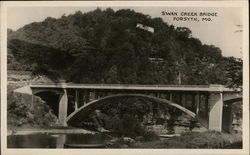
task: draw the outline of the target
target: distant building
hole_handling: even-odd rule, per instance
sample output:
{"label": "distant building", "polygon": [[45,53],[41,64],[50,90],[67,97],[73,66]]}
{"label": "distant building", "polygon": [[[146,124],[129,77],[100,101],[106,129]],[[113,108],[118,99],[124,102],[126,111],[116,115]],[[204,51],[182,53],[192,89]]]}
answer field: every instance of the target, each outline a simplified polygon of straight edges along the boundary
{"label": "distant building", "polygon": [[160,63],[164,61],[164,59],[162,58],[152,57],[148,57],[148,59],[152,62],[156,63]]}
{"label": "distant building", "polygon": [[149,32],[154,33],[154,28],[152,27],[146,26],[142,24],[139,24],[139,23],[135,26],[138,28],[145,30]]}

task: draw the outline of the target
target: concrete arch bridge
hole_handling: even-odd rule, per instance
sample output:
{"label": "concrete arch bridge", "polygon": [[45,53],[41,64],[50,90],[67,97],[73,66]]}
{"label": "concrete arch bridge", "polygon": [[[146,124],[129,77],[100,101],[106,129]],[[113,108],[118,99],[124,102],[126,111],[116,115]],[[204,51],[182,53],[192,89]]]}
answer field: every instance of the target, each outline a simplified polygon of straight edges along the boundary
{"label": "concrete arch bridge", "polygon": [[226,88],[222,85],[133,85],[111,84],[83,84],[61,83],[50,83],[48,84],[40,84],[25,86],[14,91],[16,92],[27,93],[39,96],[43,99],[48,100],[53,100],[53,104],[51,105],[58,117],[60,124],[63,126],[71,125],[78,122],[82,118],[88,116],[92,111],[105,105],[107,105],[108,101],[114,99],[119,99],[133,97],[137,97],[146,99],[168,105],[178,109],[195,118],[210,130],[222,131],[223,130],[229,131],[231,127],[232,118],[230,117],[232,112],[230,108],[233,103],[242,102],[242,95],[240,91],[230,89]]}

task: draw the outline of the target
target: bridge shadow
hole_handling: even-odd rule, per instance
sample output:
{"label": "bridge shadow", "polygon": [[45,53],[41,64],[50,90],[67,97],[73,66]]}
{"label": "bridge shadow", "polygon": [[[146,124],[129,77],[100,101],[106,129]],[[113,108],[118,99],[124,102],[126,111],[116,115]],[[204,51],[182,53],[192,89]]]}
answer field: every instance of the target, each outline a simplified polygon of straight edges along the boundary
{"label": "bridge shadow", "polygon": [[57,117],[58,119],[59,107],[59,94],[57,94],[53,92],[47,91],[42,91],[44,92],[39,92],[35,94],[35,95],[39,97],[44,101],[45,101],[46,104],[50,106],[53,111],[53,115],[54,113]]}

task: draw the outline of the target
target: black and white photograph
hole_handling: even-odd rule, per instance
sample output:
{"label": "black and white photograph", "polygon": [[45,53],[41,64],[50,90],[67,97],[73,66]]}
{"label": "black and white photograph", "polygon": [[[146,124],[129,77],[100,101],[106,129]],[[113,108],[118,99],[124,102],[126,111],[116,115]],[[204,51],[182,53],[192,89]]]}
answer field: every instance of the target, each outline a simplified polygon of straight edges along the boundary
{"label": "black and white photograph", "polygon": [[23,2],[17,3],[3,2],[1,32],[1,149],[7,154],[14,150],[18,149],[17,154],[21,154],[26,149],[35,151],[35,149],[85,152],[84,150],[110,151],[117,150],[137,150],[153,152],[159,150],[165,155],[170,150],[185,153],[202,150],[207,150],[218,154],[232,151],[242,155],[249,151],[249,103],[248,64],[247,37],[248,27],[245,1],[226,5],[214,5],[212,0],[206,6],[199,3],[192,5],[180,1],[175,4],[164,2],[126,2],[122,3],[112,2],[90,2],[75,2],[53,2],[53,5]]}

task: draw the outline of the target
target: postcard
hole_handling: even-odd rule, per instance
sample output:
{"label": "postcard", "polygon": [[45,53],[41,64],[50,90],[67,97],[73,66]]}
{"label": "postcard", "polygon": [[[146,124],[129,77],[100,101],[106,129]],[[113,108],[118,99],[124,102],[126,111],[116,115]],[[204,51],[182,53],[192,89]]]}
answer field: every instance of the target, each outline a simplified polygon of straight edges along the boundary
{"label": "postcard", "polygon": [[36,154],[159,154],[249,154],[249,30],[247,1],[68,1],[21,1],[19,2],[1,2],[1,150],[3,155],[15,154],[25,155]]}

